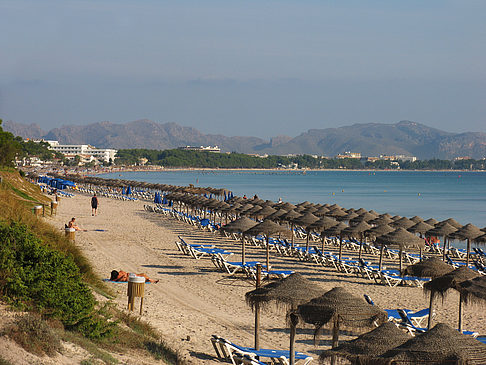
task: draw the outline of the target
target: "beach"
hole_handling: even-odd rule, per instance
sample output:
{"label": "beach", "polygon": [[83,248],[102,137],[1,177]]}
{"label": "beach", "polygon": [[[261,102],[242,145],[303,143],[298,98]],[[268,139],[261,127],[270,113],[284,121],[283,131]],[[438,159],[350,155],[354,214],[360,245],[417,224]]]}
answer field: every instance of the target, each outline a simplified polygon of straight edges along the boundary
{"label": "beach", "polygon": [[[167,344],[180,352],[189,364],[220,364],[210,341],[211,335],[215,334],[243,346],[253,346],[253,331],[254,315],[245,302],[245,293],[254,288],[254,283],[242,275],[232,277],[217,270],[208,257],[197,260],[183,254],[175,246],[178,234],[190,243],[211,244],[232,252],[231,261],[241,260],[239,242],[208,232],[169,217],[144,210],[144,201],[128,201],[99,197],[100,204],[97,217],[91,215],[90,196],[77,192],[73,198],[62,198],[56,216],[44,218],[61,231],[72,216],[85,232],[76,232],[76,244],[90,261],[101,280],[109,278],[111,270],[122,270],[134,273],[143,273],[160,282],[153,284],[146,284],[142,318],[160,331]],[[379,307],[386,309],[406,308],[416,310],[427,308],[429,301],[422,289],[414,287],[388,287],[309,262],[300,261],[295,257],[281,257],[272,252],[271,261],[273,268],[297,271],[321,287],[323,293],[337,286],[341,286],[358,297],[368,294]],[[262,310],[260,340],[262,348],[288,349],[289,337],[284,315],[275,308],[270,306]],[[330,347],[330,334],[325,330],[318,345],[314,346],[312,326],[300,324],[297,331],[296,350],[313,356],[315,364],[320,351]],[[457,326],[458,294],[451,290],[444,301],[436,300],[437,315],[433,323],[444,322],[453,327]],[[486,330],[485,316],[483,311],[467,304],[464,309],[464,328],[484,334]],[[127,283],[106,282],[116,294],[115,302],[119,309],[127,310]],[[247,249],[247,260],[264,260],[265,250],[251,246]],[[354,338],[359,332],[349,332],[339,339],[345,340]],[[138,314],[140,302],[136,299],[134,315]],[[97,300],[104,301],[108,299],[98,295]]]}

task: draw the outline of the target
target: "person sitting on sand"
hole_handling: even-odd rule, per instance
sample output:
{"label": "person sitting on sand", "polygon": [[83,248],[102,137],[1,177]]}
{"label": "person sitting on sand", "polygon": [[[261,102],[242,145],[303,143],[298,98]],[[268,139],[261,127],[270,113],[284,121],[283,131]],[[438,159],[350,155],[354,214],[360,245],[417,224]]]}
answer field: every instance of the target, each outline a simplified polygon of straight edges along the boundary
{"label": "person sitting on sand", "polygon": [[[113,270],[111,273],[110,280],[112,281],[123,282],[127,282],[129,278],[130,273],[121,270],[119,271]],[[151,279],[143,273],[139,273],[134,275],[144,277],[146,282],[154,283],[158,283],[160,281]]]}
{"label": "person sitting on sand", "polygon": [[76,225],[75,221],[75,217],[72,217],[71,221],[69,221],[68,226],[68,228],[73,228],[77,231],[81,231],[81,228],[80,227]]}

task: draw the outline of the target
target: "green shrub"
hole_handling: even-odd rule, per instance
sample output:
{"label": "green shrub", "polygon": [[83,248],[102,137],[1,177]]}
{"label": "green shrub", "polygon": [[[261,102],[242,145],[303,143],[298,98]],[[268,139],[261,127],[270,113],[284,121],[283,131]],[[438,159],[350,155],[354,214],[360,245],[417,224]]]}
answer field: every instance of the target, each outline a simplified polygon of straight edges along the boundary
{"label": "green shrub", "polygon": [[71,258],[42,244],[40,240],[27,230],[25,225],[13,221],[9,225],[4,222],[0,222],[0,287],[5,298],[12,303],[22,308],[29,309],[35,309],[45,316],[59,319],[64,325],[73,326],[82,320],[86,321],[90,316],[94,308],[95,300],[88,286],[82,282],[79,270]]}
{"label": "green shrub", "polygon": [[45,354],[49,356],[54,356],[57,352],[61,350],[61,343],[60,339],[52,329],[38,315],[28,314],[27,315],[20,317],[11,325],[6,329],[5,333],[27,351],[40,356]]}

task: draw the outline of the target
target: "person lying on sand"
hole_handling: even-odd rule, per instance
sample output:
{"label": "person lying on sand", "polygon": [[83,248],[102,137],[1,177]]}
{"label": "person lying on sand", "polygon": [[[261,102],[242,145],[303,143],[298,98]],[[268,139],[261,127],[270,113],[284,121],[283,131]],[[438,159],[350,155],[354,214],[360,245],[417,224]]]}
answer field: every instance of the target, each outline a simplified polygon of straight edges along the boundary
{"label": "person lying on sand", "polygon": [[[120,270],[121,271],[112,270],[110,280],[112,281],[123,282],[127,282],[129,278],[130,273]],[[147,283],[148,282],[153,283],[157,283],[160,281],[158,280],[153,280],[151,279],[143,273],[139,273],[134,275],[144,277]]]}

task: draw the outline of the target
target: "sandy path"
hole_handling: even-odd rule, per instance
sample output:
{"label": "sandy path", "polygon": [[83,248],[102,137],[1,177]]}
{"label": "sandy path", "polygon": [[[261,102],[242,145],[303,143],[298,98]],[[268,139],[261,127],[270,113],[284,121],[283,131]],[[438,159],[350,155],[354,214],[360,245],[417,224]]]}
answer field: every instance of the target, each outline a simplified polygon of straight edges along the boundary
{"label": "sandy path", "polygon": [[[175,242],[179,233],[191,243],[212,243],[235,253],[232,260],[240,260],[238,244],[208,232],[204,232],[168,217],[144,211],[142,202],[128,202],[100,197],[100,207],[98,217],[91,216],[90,197],[78,193],[74,198],[62,198],[57,216],[45,218],[60,229],[73,215],[81,227],[88,231],[76,233],[76,243],[89,259],[100,277],[108,278],[112,269],[139,273],[144,271],[150,278],[160,279],[159,283],[146,285],[143,318],[161,331],[170,346],[180,350],[188,362],[195,364],[218,364],[210,339],[212,334],[220,335],[244,346],[251,346],[253,342],[253,314],[244,301],[244,294],[253,288],[250,281],[231,278],[217,271],[209,259],[196,260],[184,255],[177,250]],[[273,255],[272,262],[275,268],[296,270],[322,287],[323,292],[337,286],[343,286],[356,295],[369,294],[381,308],[399,308],[422,309],[429,304],[421,289],[405,287],[390,288],[375,284],[363,279],[292,258],[283,258]],[[284,322],[284,317],[274,309],[268,309],[261,316],[261,343],[263,347],[288,349],[288,334]],[[312,328],[302,325],[298,331],[297,350],[306,352],[317,358],[319,351],[329,346],[329,336],[324,335],[318,348],[313,345]],[[437,319],[452,325],[456,324],[458,296],[452,292],[443,304],[439,301]],[[485,324],[483,311],[467,306],[464,315],[464,327],[485,333]],[[107,283],[118,294],[115,300],[121,308],[126,309],[126,283]],[[256,259],[263,260],[264,254],[261,249],[249,248],[248,260]],[[140,302],[136,300],[134,313],[138,313]]]}

